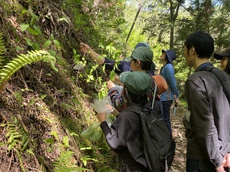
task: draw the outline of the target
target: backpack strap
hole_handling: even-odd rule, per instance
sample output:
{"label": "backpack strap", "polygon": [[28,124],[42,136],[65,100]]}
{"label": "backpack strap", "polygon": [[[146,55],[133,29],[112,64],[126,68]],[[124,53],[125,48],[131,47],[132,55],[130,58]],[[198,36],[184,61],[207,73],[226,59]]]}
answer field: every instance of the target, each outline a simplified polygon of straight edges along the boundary
{"label": "backpack strap", "polygon": [[155,101],[155,98],[157,90],[157,85],[155,79],[153,79],[154,83],[155,87],[154,85],[154,90],[152,102],[151,109],[153,109]]}
{"label": "backpack strap", "polygon": [[230,83],[230,76],[221,70],[212,66],[205,66],[205,67],[200,70],[208,71],[215,75],[218,79],[220,82],[223,88],[223,90],[230,104],[230,91],[229,87]]}

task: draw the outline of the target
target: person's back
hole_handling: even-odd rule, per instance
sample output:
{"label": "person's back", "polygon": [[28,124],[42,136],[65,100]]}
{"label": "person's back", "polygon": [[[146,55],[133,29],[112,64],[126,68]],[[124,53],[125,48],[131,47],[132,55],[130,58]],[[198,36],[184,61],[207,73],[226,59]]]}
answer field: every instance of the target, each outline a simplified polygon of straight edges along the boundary
{"label": "person's back", "polygon": [[[127,110],[133,105],[137,106],[141,108],[144,107],[147,101],[147,94],[151,88],[151,79],[150,75],[149,75],[144,72],[136,71],[138,72],[127,72],[119,77],[124,84],[124,89],[126,98],[129,102],[129,106],[123,111],[119,113],[116,119],[112,124],[110,128],[106,121],[106,117],[105,113],[96,115],[101,123],[101,127],[105,135],[108,144],[115,153],[119,156],[120,164],[120,172],[128,172],[132,171],[147,172],[148,170],[147,165],[144,154],[143,147],[143,143],[141,131],[141,126],[139,116],[137,113]],[[142,82],[144,84],[138,84]]]}
{"label": "person's back", "polygon": [[[119,138],[119,140],[114,141],[114,139],[115,133],[107,134],[106,137],[108,143],[115,153],[119,156],[120,166],[120,171],[130,171],[138,169],[143,172],[147,172],[147,164],[144,156],[142,139],[139,115],[131,111],[127,111],[133,106],[129,105],[126,109],[119,113],[118,117],[111,126],[111,130],[115,131]],[[100,125],[104,131],[105,129],[104,124]],[[142,107],[139,103],[135,105]]]}
{"label": "person's back", "polygon": [[[214,43],[213,39],[209,34],[202,32],[194,32],[186,39],[185,43],[184,54],[187,66],[192,67],[196,70],[194,73],[187,78],[185,85],[185,93],[189,111],[186,114],[183,121],[185,128],[185,133],[187,140],[187,153],[186,172],[222,172],[227,169],[223,168],[227,166],[226,162],[230,156],[230,133],[229,135],[230,127],[230,114],[229,116],[230,109],[230,105],[226,96],[224,93],[222,85],[219,79],[213,73],[204,69],[213,65],[208,61],[214,50]],[[226,73],[220,70],[214,70],[223,75],[227,75]]]}
{"label": "person's back", "polygon": [[[206,71],[198,71],[188,77],[185,87],[186,91],[186,99],[189,105],[189,110],[192,114],[198,112],[202,112],[199,117],[192,117],[188,127],[195,125],[197,130],[193,131],[188,129],[186,134],[188,141],[187,147],[189,147],[187,152],[187,156],[193,159],[193,158],[206,159],[206,151],[210,153],[210,159],[215,159],[218,153],[217,151],[213,151],[213,147],[211,145],[219,145],[220,149],[219,151],[226,151],[220,148],[226,148],[224,144],[230,143],[230,133],[229,135],[230,127],[230,119],[229,115],[230,109],[229,103],[224,93],[223,88],[221,84],[216,76],[210,72]],[[214,128],[218,131],[218,140],[214,141],[211,136],[217,134],[212,132]],[[204,149],[206,142],[210,143],[210,146]],[[210,123],[210,118],[214,118],[214,123]],[[208,120],[201,120],[202,117]],[[193,91],[198,89],[200,91]],[[211,112],[209,111],[211,106]],[[228,147],[230,150],[230,145]],[[220,71],[221,72],[224,74],[224,72]],[[205,91],[205,95],[203,94]]]}
{"label": "person's back", "polygon": [[176,55],[174,51],[172,50],[162,50],[162,54],[160,58],[162,61],[164,65],[162,67],[160,71],[160,73],[166,81],[168,85],[168,89],[162,95],[161,93],[160,99],[162,103],[163,107],[163,117],[165,121],[170,132],[172,133],[171,123],[170,116],[170,108],[174,100],[177,104],[178,102],[179,96],[179,92],[177,87],[176,80],[174,74],[174,69],[172,63],[176,58]]}

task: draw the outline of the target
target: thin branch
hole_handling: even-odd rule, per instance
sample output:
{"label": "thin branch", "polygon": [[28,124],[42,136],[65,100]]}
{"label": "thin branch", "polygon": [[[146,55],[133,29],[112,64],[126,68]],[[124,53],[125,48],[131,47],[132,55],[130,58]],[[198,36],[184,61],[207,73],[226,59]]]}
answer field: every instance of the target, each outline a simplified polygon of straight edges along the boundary
{"label": "thin branch", "polygon": [[139,14],[142,8],[146,1],[147,0],[144,0],[142,4],[140,4],[137,12],[131,27],[126,39],[125,46],[130,36],[136,21]]}

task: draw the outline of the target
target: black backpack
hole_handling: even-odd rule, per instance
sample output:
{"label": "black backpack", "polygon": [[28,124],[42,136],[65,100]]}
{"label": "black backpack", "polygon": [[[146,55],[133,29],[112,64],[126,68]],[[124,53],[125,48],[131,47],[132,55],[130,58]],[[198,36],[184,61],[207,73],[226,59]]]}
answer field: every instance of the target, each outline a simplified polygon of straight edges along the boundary
{"label": "black backpack", "polygon": [[[147,163],[148,167],[151,172],[167,172],[170,168],[172,164],[175,153],[176,144],[172,137],[172,134],[170,133],[164,120],[149,107],[141,108],[137,106],[133,105],[131,105],[124,110],[127,111],[131,111],[140,115],[141,126],[143,138],[143,143],[144,153]],[[155,96],[156,90],[156,86],[155,89],[154,94]],[[154,101],[153,99],[152,106],[153,108]]]}

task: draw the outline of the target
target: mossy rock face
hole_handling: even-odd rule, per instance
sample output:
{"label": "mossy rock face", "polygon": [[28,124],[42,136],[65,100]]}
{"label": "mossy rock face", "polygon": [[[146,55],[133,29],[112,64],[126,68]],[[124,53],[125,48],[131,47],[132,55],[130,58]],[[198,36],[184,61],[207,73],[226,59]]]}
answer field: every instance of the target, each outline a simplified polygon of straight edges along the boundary
{"label": "mossy rock face", "polygon": [[[0,98],[0,131],[1,135],[0,152],[7,152],[2,154],[0,162],[2,171],[33,171],[33,169],[50,172],[57,171],[69,171],[73,170],[80,171],[96,171],[103,166],[103,162],[107,162],[107,171],[116,167],[117,164],[108,160],[115,156],[110,151],[103,137],[99,140],[93,141],[82,136],[81,133],[88,127],[95,122],[96,118],[93,111],[89,106],[90,102],[96,94],[95,85],[94,81],[87,83],[86,80],[89,67],[93,63],[89,61],[87,68],[78,67],[78,71],[73,69],[73,48],[79,53],[78,46],[83,37],[81,30],[76,31],[71,18],[69,9],[65,10],[59,1],[40,2],[36,1],[19,1],[10,2],[0,0],[0,9],[3,8],[4,13],[1,13],[0,28],[0,71],[4,65],[11,61],[21,54],[25,54],[32,51],[43,51],[43,49],[56,57],[55,67],[59,70],[54,70],[51,66],[39,59],[36,60],[22,66],[13,73],[6,81],[2,90]],[[59,20],[63,15],[70,20],[68,22]],[[23,141],[24,136],[28,136],[29,143]],[[26,143],[25,149],[21,149],[21,143]],[[28,28],[21,29],[23,24],[28,25]],[[18,65],[21,63],[17,62],[12,65]],[[82,148],[92,147],[87,150]],[[28,61],[20,61],[25,64]],[[81,60],[81,53],[78,58]],[[14,119],[18,122],[14,123]]]}

